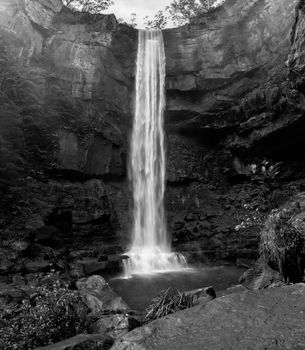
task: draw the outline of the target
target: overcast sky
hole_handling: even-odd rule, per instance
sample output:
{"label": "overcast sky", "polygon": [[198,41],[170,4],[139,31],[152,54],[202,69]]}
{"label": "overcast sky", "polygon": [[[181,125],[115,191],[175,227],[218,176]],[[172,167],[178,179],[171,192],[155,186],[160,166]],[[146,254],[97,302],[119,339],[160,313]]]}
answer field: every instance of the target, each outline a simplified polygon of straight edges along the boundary
{"label": "overcast sky", "polygon": [[[157,11],[162,10],[173,1],[171,0],[114,0],[115,5],[111,6],[105,13],[114,13],[117,18],[122,18],[125,22],[130,22],[131,13],[137,13],[137,20],[138,28],[143,28],[143,18],[148,15],[151,19],[157,12]],[[224,2],[224,0],[217,0],[219,4]]]}
{"label": "overcast sky", "polygon": [[137,14],[139,28],[142,26],[142,21],[143,17],[148,16],[152,17],[157,11],[165,8],[172,0],[114,0],[115,4],[108,9],[107,13],[114,13],[117,18],[121,18],[125,21],[129,22],[132,12]]}

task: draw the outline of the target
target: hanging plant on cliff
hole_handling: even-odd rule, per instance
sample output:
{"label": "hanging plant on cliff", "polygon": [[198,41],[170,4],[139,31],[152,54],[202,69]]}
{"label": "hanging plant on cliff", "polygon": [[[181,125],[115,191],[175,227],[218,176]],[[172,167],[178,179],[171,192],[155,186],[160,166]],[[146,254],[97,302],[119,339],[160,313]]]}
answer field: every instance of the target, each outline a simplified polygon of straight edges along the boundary
{"label": "hanging plant on cliff", "polygon": [[103,12],[103,11],[108,9],[112,4],[113,6],[113,1],[111,0],[64,0],[63,2],[65,6],[71,9],[83,12],[88,12],[93,14],[97,14]]}
{"label": "hanging plant on cliff", "polygon": [[301,227],[298,227],[292,218],[295,213],[298,213],[299,208],[298,204],[287,209],[280,209],[272,211],[265,224],[264,228],[261,233],[260,240],[260,251],[266,262],[281,273],[285,281],[294,283],[301,282],[304,276],[305,260],[305,234]]}

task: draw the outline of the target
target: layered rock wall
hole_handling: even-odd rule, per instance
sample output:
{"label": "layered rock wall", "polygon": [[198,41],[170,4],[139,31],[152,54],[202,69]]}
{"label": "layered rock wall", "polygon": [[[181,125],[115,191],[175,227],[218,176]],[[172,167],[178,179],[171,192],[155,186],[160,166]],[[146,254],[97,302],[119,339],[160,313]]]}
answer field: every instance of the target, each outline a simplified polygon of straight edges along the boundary
{"label": "layered rock wall", "polygon": [[[164,31],[164,36],[167,60],[167,108],[165,117],[167,134],[168,188],[166,201],[169,220],[169,229],[173,234],[174,242],[198,256],[204,251],[215,256],[233,261],[240,257],[249,259],[256,257],[257,243],[255,233],[241,235],[233,230],[239,221],[235,206],[241,206],[251,201],[253,192],[257,202],[261,198],[253,189],[254,185],[238,188],[239,194],[228,186],[231,169],[243,178],[242,170],[252,160],[249,154],[255,153],[256,157],[276,157],[282,150],[279,139],[283,130],[293,133],[302,126],[303,107],[299,95],[295,97],[288,83],[285,65],[290,49],[289,33],[293,25],[296,1],[278,0],[227,0],[224,5],[216,9],[189,25]],[[43,181],[71,182],[75,192],[83,193],[83,188],[92,179],[99,181],[107,199],[104,204],[111,213],[86,222],[85,234],[96,233],[102,220],[104,227],[99,231],[102,237],[105,233],[104,226],[114,233],[121,230],[123,238],[127,239],[130,225],[130,194],[127,181],[128,146],[132,121],[135,67],[137,43],[137,30],[118,23],[113,15],[92,15],[72,12],[63,7],[60,0],[2,0],[0,7],[0,33],[10,38],[9,52],[25,67],[35,84],[39,102],[45,110],[51,109],[54,113],[50,119],[59,120],[52,127],[51,134],[55,145],[52,150],[53,163],[44,167]],[[302,15],[300,9],[294,36],[294,44],[290,62],[290,70],[302,60]],[[86,218],[90,217],[99,195],[86,192],[80,202],[82,208],[88,207]],[[60,201],[54,193],[40,199],[53,204],[60,211]],[[288,150],[291,154],[301,141],[299,133]],[[82,224],[72,217],[72,224],[81,230]],[[46,184],[40,184],[36,191],[43,193]],[[70,199],[69,211],[74,211],[74,202]],[[42,215],[43,223],[48,224],[47,217]],[[193,242],[192,247],[187,246],[189,239]]]}

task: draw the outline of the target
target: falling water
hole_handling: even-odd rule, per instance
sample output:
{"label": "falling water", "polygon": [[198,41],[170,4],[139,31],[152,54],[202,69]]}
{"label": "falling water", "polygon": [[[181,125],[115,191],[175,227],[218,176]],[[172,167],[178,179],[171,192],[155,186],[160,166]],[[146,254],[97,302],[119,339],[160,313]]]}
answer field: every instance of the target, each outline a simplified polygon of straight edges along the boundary
{"label": "falling water", "polygon": [[132,274],[147,274],[180,269],[186,266],[186,261],[181,254],[171,253],[171,248],[166,229],[164,208],[165,174],[166,161],[165,156],[163,121],[163,115],[165,104],[165,56],[163,38],[161,30],[139,30],[136,81],[136,104],[131,146],[130,174],[133,190],[134,207],[133,238],[131,250],[127,253],[128,257],[125,266],[126,277]]}

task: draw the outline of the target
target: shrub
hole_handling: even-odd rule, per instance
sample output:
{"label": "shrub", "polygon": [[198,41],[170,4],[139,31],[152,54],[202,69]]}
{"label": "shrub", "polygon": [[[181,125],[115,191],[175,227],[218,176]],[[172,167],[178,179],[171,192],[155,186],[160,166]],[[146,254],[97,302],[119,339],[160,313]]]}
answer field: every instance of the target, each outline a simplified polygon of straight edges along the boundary
{"label": "shrub", "polygon": [[257,182],[260,183],[265,183],[270,184],[280,176],[281,172],[282,163],[278,163],[272,164],[271,162],[264,160],[261,164],[257,165],[258,164],[252,164],[248,166],[251,176],[252,180]]}
{"label": "shrub", "polygon": [[304,275],[305,249],[305,233],[299,228],[294,226],[291,219],[294,212],[293,209],[281,209],[277,210],[274,210],[268,218],[262,231],[260,239],[260,252],[268,263],[279,271],[286,282],[290,282],[294,283],[302,281]]}
{"label": "shrub", "polygon": [[173,288],[169,288],[169,289],[161,291],[157,297],[153,299],[151,304],[147,307],[144,322],[147,323],[159,318],[164,317],[169,314],[182,310],[189,308],[194,306],[194,297],[188,294],[182,293],[178,290]]}
{"label": "shrub", "polygon": [[81,300],[77,292],[68,289],[68,285],[64,282],[58,279],[56,275],[49,274],[43,281],[44,285],[40,287],[35,288],[29,300],[24,300],[22,305],[9,307],[0,313],[0,350],[29,350],[54,343],[74,336],[79,333],[84,332],[86,327],[82,311],[82,305]]}

